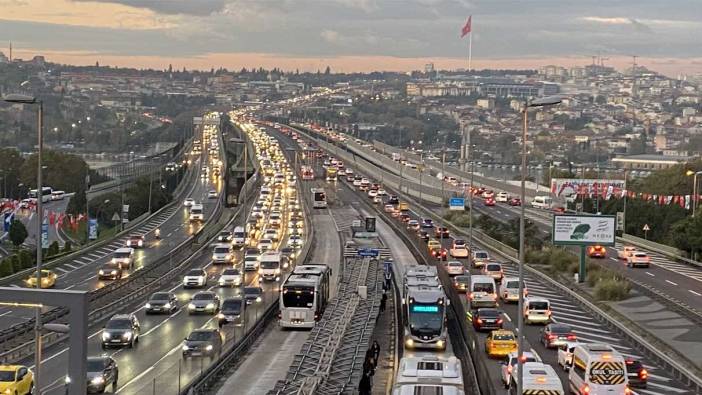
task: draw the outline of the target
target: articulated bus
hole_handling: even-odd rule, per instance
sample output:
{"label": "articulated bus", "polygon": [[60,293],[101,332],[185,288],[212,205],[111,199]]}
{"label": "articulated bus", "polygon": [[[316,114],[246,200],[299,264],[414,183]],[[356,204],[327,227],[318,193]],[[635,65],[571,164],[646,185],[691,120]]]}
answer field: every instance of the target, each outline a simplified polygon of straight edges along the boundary
{"label": "articulated bus", "polygon": [[311,192],[313,200],[313,208],[326,208],[327,206],[327,202],[325,190],[322,188],[311,188]]}
{"label": "articulated bus", "polygon": [[279,323],[280,327],[299,328],[313,328],[316,322],[322,315],[329,299],[329,293],[331,270],[327,265],[301,265],[296,267],[283,284],[279,299]]}
{"label": "articulated bus", "polygon": [[303,165],[301,168],[301,176],[302,180],[314,180],[314,172],[311,166]]}
{"label": "articulated bus", "polygon": [[[48,202],[52,200],[53,189],[50,187],[43,187],[42,190],[42,202]],[[32,199],[37,199],[37,191],[36,189],[32,189],[29,193],[29,198]]]}

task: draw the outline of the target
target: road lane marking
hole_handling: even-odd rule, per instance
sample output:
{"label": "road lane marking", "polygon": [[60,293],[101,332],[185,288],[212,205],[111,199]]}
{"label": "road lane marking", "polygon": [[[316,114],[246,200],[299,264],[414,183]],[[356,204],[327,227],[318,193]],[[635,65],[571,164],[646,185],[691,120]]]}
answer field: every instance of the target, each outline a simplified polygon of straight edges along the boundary
{"label": "road lane marking", "polygon": [[655,277],[655,275],[649,272],[645,272],[646,274],[650,276]]}
{"label": "road lane marking", "polygon": [[688,291],[698,296],[702,296],[702,294],[699,293],[693,290],[690,290]]}
{"label": "road lane marking", "polygon": [[611,260],[615,262],[618,262],[618,259],[613,257],[610,257]]}
{"label": "road lane marking", "polygon": [[673,285],[673,286],[677,286],[678,284],[669,280],[664,280],[667,282]]}

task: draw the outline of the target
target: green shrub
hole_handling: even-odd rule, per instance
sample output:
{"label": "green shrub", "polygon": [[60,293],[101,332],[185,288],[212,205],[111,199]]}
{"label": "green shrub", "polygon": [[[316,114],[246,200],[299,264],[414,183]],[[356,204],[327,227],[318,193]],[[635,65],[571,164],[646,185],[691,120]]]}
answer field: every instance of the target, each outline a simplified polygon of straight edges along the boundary
{"label": "green shrub", "polygon": [[58,241],[55,241],[51,243],[47,251],[47,257],[49,257],[58,254],[60,250],[60,247]]}
{"label": "green shrub", "polygon": [[13,274],[22,270],[22,267],[21,262],[18,256],[16,254],[14,255],[13,255],[9,258],[13,269]]}
{"label": "green shrub", "polygon": [[63,251],[61,252],[68,253],[72,251],[72,245],[70,241],[66,241],[64,245]]}
{"label": "green shrub", "polygon": [[610,278],[605,278],[598,281],[594,288],[594,292],[595,298],[599,300],[614,301],[623,300],[627,298],[631,288],[630,283],[624,279]]}
{"label": "green shrub", "polygon": [[4,277],[12,275],[14,272],[12,265],[12,264],[9,258],[7,258],[1,261],[0,262],[0,277]]}
{"label": "green shrub", "polygon": [[550,250],[539,250],[527,249],[525,257],[527,263],[537,265],[545,265],[549,263]]}
{"label": "green shrub", "polygon": [[553,271],[563,273],[567,272],[569,268],[576,258],[563,249],[553,248],[550,254],[548,263]]}
{"label": "green shrub", "polygon": [[20,263],[22,268],[25,269],[31,268],[34,264],[34,258],[31,252],[27,250],[20,250],[18,254],[19,256]]}

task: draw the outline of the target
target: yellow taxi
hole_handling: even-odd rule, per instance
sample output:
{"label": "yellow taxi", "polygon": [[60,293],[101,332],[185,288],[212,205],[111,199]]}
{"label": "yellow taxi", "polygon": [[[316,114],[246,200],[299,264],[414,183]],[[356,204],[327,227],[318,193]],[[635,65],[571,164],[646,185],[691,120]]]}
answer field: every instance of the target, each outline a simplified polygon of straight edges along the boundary
{"label": "yellow taxi", "polygon": [[516,337],[511,330],[495,330],[490,333],[486,339],[485,349],[489,357],[503,357],[508,355],[509,353],[517,351],[517,344]]}
{"label": "yellow taxi", "polygon": [[437,250],[440,250],[441,248],[442,247],[440,242],[434,239],[430,239],[427,243],[427,247],[430,253]]}
{"label": "yellow taxi", "polygon": [[25,366],[19,365],[0,365],[0,394],[13,394],[23,395],[32,393],[34,384],[33,377],[33,372]]}
{"label": "yellow taxi", "polygon": [[[50,270],[42,269],[41,272],[41,284],[40,288],[50,288],[54,287],[57,279],[57,274]],[[35,270],[25,281],[26,286],[32,288],[37,288],[37,283],[36,272]]]}

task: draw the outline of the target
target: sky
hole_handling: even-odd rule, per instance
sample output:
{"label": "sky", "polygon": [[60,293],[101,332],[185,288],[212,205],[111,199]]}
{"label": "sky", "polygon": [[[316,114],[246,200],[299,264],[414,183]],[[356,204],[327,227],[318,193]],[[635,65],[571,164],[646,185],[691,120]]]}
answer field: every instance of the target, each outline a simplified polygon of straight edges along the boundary
{"label": "sky", "polygon": [[605,64],[621,68],[631,65],[632,55],[638,55],[637,63],[667,74],[702,73],[702,0],[274,0],[0,0],[0,50],[8,55],[8,43],[12,40],[14,57],[29,58],[39,54],[54,62],[158,68],[208,68],[274,67],[314,71],[328,66],[339,72],[382,70],[406,71],[423,68],[424,63],[432,62],[439,68],[467,68],[468,40],[459,36],[468,15],[473,15],[473,68],[532,68],[550,64],[568,66],[590,64],[593,56],[601,56]]}

